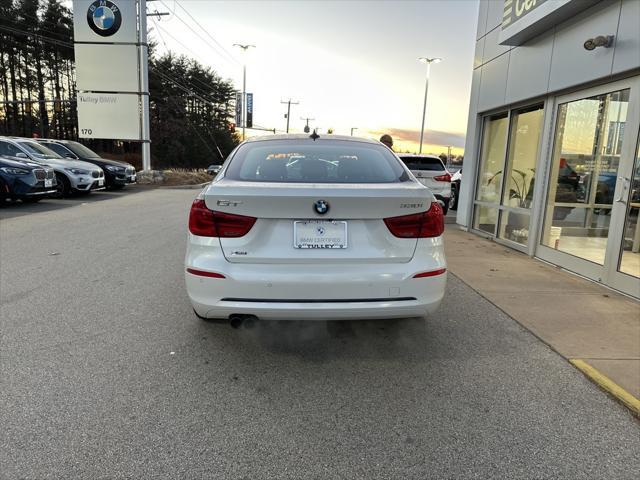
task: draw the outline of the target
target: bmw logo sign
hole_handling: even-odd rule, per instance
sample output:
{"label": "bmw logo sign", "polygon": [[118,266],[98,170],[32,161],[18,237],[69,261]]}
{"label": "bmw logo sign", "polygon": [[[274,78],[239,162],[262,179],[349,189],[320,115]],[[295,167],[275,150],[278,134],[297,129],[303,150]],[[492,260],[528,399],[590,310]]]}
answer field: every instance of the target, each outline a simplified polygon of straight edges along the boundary
{"label": "bmw logo sign", "polygon": [[87,21],[91,29],[97,34],[104,37],[113,36],[119,29],[122,22],[122,16],[120,10],[115,3],[108,0],[95,0],[89,7],[87,14]]}
{"label": "bmw logo sign", "polygon": [[329,210],[329,203],[323,200],[317,200],[314,205],[315,211],[319,214],[326,214]]}

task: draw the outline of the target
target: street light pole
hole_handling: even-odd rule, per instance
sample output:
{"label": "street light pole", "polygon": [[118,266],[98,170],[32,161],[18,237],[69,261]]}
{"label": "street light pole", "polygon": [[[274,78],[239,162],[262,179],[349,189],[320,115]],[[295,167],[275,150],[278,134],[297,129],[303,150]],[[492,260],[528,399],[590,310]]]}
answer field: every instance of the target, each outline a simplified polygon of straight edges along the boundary
{"label": "street light pole", "polygon": [[[242,137],[243,141],[245,140],[246,118],[246,59],[244,59],[243,66],[243,79],[242,102],[241,116],[242,130]],[[244,55],[249,48],[255,48],[255,45],[245,44],[233,44],[233,46],[237,46],[243,50]]]}
{"label": "street light pole", "polygon": [[357,128],[359,127],[351,127],[351,136],[353,136],[354,129],[355,130],[359,129]]}
{"label": "street light pole", "polygon": [[423,105],[422,124],[420,134],[419,154],[422,154],[422,149],[424,136],[426,113],[427,99],[428,93],[430,73],[430,68],[432,63],[438,63],[443,60],[440,57],[432,58],[421,57],[417,59],[422,62],[427,64],[424,101]]}

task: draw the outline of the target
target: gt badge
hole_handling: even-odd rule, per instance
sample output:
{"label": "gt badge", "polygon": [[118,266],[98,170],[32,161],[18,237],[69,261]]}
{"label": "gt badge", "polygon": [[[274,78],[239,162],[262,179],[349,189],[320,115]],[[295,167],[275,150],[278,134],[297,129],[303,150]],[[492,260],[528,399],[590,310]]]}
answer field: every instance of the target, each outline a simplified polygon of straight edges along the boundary
{"label": "gt badge", "polygon": [[91,29],[97,34],[104,37],[108,37],[114,35],[120,28],[122,21],[122,16],[120,10],[114,2],[107,0],[97,0],[90,4],[87,13],[87,21]]}
{"label": "gt badge", "polygon": [[327,213],[329,210],[329,203],[323,200],[319,200],[315,202],[314,207],[314,208],[317,213],[322,215]]}

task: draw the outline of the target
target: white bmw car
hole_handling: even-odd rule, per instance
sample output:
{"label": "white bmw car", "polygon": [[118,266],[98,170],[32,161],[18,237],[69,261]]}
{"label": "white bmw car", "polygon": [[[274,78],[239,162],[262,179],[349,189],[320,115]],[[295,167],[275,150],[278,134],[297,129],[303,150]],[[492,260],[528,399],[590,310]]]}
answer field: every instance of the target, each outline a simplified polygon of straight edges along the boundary
{"label": "white bmw car", "polygon": [[213,182],[200,193],[193,203],[189,217],[189,235],[185,263],[186,288],[195,312],[200,318],[223,319],[240,322],[246,319],[344,320],[425,316],[437,309],[444,295],[446,279],[446,263],[442,237],[444,226],[442,210],[431,191],[417,180],[393,152],[379,142],[333,135],[321,137],[314,135],[277,135],[246,140],[232,153]]}

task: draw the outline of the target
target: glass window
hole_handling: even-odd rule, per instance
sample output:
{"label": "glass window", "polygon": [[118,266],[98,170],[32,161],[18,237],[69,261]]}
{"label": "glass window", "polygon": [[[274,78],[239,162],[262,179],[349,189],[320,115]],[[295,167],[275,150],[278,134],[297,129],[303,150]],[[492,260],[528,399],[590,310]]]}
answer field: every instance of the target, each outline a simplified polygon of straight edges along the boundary
{"label": "glass window", "polygon": [[435,171],[444,171],[445,167],[440,158],[434,157],[405,156],[404,156],[401,156],[400,158],[410,170]]}
{"label": "glass window", "polygon": [[24,148],[31,153],[42,156],[53,158],[61,158],[61,156],[49,149],[44,146],[32,141],[20,141],[19,144]]}
{"label": "glass window", "polygon": [[16,156],[17,153],[20,153],[20,149],[10,143],[2,141],[0,141],[0,155],[12,156]]}
{"label": "glass window", "polygon": [[517,210],[503,210],[501,213],[500,220],[499,237],[509,240],[522,245],[527,245],[529,234],[530,216],[528,212],[524,212]]}
{"label": "glass window", "polygon": [[313,141],[305,139],[300,141],[281,141],[271,140],[250,142],[240,147],[237,153],[233,158],[226,173],[226,177],[237,180],[260,182],[314,183],[391,183],[409,180],[409,176],[396,157],[387,147],[371,143],[333,140],[329,141]]}
{"label": "glass window", "polygon": [[73,153],[71,152],[63,146],[52,142],[48,142],[44,144],[44,145],[51,150],[52,150],[59,155],[64,157],[71,154]]}
{"label": "glass window", "polygon": [[498,208],[490,207],[482,205],[476,205],[474,216],[474,223],[473,225],[474,229],[483,231],[491,234],[495,234],[496,227],[497,221],[497,216]]}
{"label": "glass window", "polygon": [[482,143],[482,150],[480,160],[479,176],[478,181],[477,200],[486,202],[499,203],[506,141],[508,124],[508,118],[506,113],[499,116],[488,118],[485,122]]}
{"label": "glass window", "polygon": [[64,143],[64,147],[68,148],[70,150],[75,154],[80,157],[85,158],[100,158],[99,155],[84,145],[78,142],[69,141]]}
{"label": "glass window", "polygon": [[640,214],[640,139],[639,141],[633,171],[629,186],[629,193],[623,239],[622,252],[619,267],[619,271],[635,277],[640,277],[640,223],[638,218]]}
{"label": "glass window", "polygon": [[531,109],[512,114],[510,140],[502,204],[506,206],[530,209],[533,197],[534,182],[540,139],[543,126],[543,106],[537,106]]}
{"label": "glass window", "polygon": [[558,112],[551,173],[545,218],[542,243],[547,246],[599,264],[604,263],[615,186],[629,98],[628,89],[561,104],[558,108]]}

